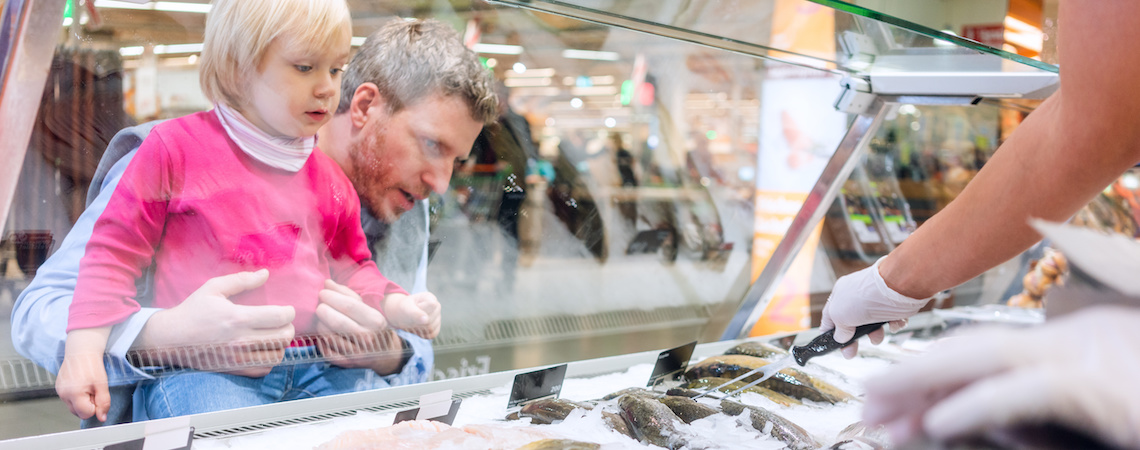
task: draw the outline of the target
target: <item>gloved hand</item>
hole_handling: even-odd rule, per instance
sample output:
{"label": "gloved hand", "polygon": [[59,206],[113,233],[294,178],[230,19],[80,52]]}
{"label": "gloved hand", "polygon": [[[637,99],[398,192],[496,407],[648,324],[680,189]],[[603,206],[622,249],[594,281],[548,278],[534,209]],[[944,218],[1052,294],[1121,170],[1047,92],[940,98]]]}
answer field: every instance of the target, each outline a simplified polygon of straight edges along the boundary
{"label": "gloved hand", "polygon": [[1101,306],[1078,312],[1036,328],[992,330],[950,339],[921,357],[906,362],[880,378],[868,382],[864,418],[868,424],[885,424],[898,444],[922,434],[940,440],[997,430],[1012,425],[1055,423],[1088,432],[1108,444],[1122,448],[1140,448],[1140,384],[1136,383],[1136,374],[1140,373],[1140,342],[1135,331],[1140,325],[1140,309],[1116,306]]}
{"label": "gloved hand", "polygon": [[[838,342],[845,342],[851,339],[857,326],[873,323],[889,321],[893,331],[905,326],[905,319],[913,315],[929,301],[925,299],[915,299],[902,295],[887,286],[878,269],[879,265],[887,257],[883,257],[867,268],[842,277],[837,281],[823,310],[820,329],[824,331],[835,328],[834,339]],[[859,344],[854,343],[841,350],[844,356],[849,359],[855,356]],[[882,340],[885,333],[880,329],[868,335],[873,344],[879,344]]]}

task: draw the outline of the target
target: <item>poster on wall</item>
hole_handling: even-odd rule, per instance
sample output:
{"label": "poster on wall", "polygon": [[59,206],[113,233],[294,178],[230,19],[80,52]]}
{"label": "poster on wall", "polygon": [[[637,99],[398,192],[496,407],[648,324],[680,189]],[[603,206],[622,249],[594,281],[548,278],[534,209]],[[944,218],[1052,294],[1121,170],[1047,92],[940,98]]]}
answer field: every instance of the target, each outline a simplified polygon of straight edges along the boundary
{"label": "poster on wall", "polygon": [[[815,184],[847,129],[847,116],[830,106],[840,93],[839,79],[830,77],[797,77],[766,80],[763,87],[760,123],[757,188],[753,253],[753,281],[757,278],[767,263]],[[812,262],[820,232],[818,225],[811,234],[789,269],[780,281],[780,285],[768,307],[753,329],[753,335],[799,330],[810,327],[809,290]]]}
{"label": "poster on wall", "polygon": [[[801,70],[793,66],[771,66],[762,87],[757,178],[752,263],[752,280],[759,276],[819,177],[846,130],[846,114],[835,111],[831,106],[840,93],[839,78],[815,71]],[[771,41],[774,47],[789,50],[797,54],[830,59],[835,57],[834,29],[835,23],[833,10],[811,3],[788,0],[776,0]],[[812,263],[820,232],[817,226],[783,277],[771,301],[752,329],[752,336],[810,328],[810,284]]]}

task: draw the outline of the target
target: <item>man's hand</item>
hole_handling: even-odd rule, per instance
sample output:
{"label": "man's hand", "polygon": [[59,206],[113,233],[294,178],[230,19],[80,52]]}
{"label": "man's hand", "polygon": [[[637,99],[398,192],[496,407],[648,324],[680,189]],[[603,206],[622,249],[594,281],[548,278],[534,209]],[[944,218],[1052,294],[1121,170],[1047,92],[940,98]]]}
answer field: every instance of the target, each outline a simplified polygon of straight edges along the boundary
{"label": "man's hand", "polygon": [[919,358],[904,363],[880,378],[868,382],[864,419],[870,424],[885,424],[897,444],[925,434],[937,440],[982,434],[1015,425],[1058,424],[1087,432],[1115,448],[1140,448],[1140,401],[1140,386],[1133,381],[1140,370],[1140,340],[1135,339],[1135,329],[1140,326],[1140,309],[1122,307],[1099,307],[1088,309],[1032,329],[1001,329],[953,338]]}
{"label": "man's hand", "polygon": [[148,364],[167,365],[223,372],[252,377],[263,377],[284,358],[284,350],[295,336],[292,322],[295,316],[294,307],[269,305],[261,306],[235,305],[228,297],[262,286],[268,278],[268,271],[264,269],[255,272],[241,272],[210,279],[178,306],[154,314],[147,323],[133,349],[140,352],[139,359]]}
{"label": "man's hand", "polygon": [[316,309],[318,337],[317,346],[330,363],[343,368],[370,368],[380,375],[388,375],[401,370],[403,344],[396,332],[388,327],[388,322],[380,311],[365,304],[359,295],[347,287],[326,279],[325,288],[319,294],[320,303]]}
{"label": "man's hand", "polygon": [[[834,340],[843,343],[852,339],[856,327],[867,324],[889,321],[893,331],[904,327],[906,319],[914,314],[927,303],[927,299],[916,299],[905,296],[888,287],[879,272],[879,265],[886,256],[867,268],[850,274],[840,278],[836,283],[822,313],[820,331],[826,331],[835,328]],[[841,349],[843,356],[849,359],[855,356],[858,349],[858,343],[856,342]],[[884,332],[881,328],[868,335],[872,343],[877,344],[883,340]]]}

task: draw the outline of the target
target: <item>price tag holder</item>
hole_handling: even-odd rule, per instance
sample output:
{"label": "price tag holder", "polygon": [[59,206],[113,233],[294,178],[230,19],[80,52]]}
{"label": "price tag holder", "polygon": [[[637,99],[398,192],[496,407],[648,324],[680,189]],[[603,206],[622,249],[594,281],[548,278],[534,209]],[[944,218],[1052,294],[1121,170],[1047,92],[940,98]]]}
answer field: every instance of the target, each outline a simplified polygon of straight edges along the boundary
{"label": "price tag holder", "polygon": [[513,411],[530,402],[550,398],[557,398],[560,393],[567,369],[567,364],[561,365],[526,373],[516,375],[513,384],[507,410]]}
{"label": "price tag holder", "polygon": [[144,438],[104,446],[104,450],[191,450],[194,431],[194,427],[189,426],[189,416],[161,420],[149,421],[144,429]]}
{"label": "price tag holder", "polygon": [[393,424],[411,420],[428,420],[440,422],[449,425],[453,423],[461,403],[462,399],[452,399],[452,389],[424,395],[420,397],[420,407],[402,411],[396,414]]}
{"label": "price tag holder", "polygon": [[666,381],[675,381],[685,371],[697,344],[697,340],[687,344],[668,350],[662,352],[658,355],[655,366],[646,387],[652,388]]}

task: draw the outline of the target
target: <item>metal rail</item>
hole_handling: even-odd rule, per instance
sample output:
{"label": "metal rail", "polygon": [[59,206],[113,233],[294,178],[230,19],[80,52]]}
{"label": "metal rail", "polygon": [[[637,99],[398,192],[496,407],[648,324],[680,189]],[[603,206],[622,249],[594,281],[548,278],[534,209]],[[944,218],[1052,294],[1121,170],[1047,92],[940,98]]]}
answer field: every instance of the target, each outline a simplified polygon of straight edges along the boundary
{"label": "metal rail", "polygon": [[890,108],[883,102],[877,99],[867,113],[858,116],[840,143],[799,211],[758,278],[753,282],[736,314],[729,323],[722,336],[722,340],[745,338],[750,330],[750,325],[755,323],[763,313],[779,285],[778,280],[785,274],[811,232],[822,219],[828,208],[834,201],[843,184],[860,160],[861,155],[876,131],[881,125]]}
{"label": "metal rail", "polygon": [[[849,69],[845,68],[837,62],[815,56],[769,47],[735,39],[627,16],[620,14],[555,0],[530,1],[526,0],[486,0],[492,4],[514,7],[558,15],[607,26],[629,30],[731,52],[839,75],[854,73]],[[778,54],[787,58],[771,56],[770,52]]]}

